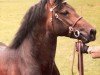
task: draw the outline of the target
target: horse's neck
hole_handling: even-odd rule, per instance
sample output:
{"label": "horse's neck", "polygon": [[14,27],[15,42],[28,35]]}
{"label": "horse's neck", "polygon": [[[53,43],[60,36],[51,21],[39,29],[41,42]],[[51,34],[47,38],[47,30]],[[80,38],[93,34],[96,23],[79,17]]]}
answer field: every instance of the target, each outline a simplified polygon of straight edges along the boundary
{"label": "horse's neck", "polygon": [[[54,59],[56,47],[57,37],[55,37],[51,35],[48,34],[48,33],[44,35],[40,34],[39,35],[37,38],[36,35],[33,39],[33,37],[30,37],[24,40],[24,41],[20,47],[21,52],[22,50],[21,54],[22,52],[22,57],[26,59],[26,58],[32,60],[34,58],[40,59],[37,61],[42,62],[44,62],[44,59],[46,61],[50,61]],[[24,61],[27,62],[29,61]]]}

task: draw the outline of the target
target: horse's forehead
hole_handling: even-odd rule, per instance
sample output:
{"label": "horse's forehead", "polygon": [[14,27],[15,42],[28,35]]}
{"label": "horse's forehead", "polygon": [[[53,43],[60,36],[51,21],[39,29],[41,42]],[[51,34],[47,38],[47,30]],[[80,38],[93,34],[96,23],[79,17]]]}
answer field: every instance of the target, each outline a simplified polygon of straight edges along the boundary
{"label": "horse's forehead", "polygon": [[76,10],[70,5],[66,3],[67,4],[63,4],[62,10],[64,10],[71,11],[71,12]]}
{"label": "horse's forehead", "polygon": [[67,4],[63,4],[64,7],[74,10],[74,8],[70,5],[66,3]]}

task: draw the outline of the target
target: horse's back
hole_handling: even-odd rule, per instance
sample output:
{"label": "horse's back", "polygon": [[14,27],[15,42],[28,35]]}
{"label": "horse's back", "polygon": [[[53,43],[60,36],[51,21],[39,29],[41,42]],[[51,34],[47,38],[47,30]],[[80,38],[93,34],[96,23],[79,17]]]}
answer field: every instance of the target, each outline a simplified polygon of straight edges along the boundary
{"label": "horse's back", "polygon": [[[4,64],[4,59],[3,61],[4,57],[4,51],[6,48],[7,47],[4,43],[0,42],[0,75],[7,75],[6,68],[8,67]],[[4,67],[5,65],[6,67]]]}
{"label": "horse's back", "polygon": [[6,45],[4,43],[0,42],[0,45]]}
{"label": "horse's back", "polygon": [[7,75],[7,64],[5,64],[5,57],[6,49],[7,47],[4,43],[0,42],[0,75]]}
{"label": "horse's back", "polygon": [[4,43],[0,42],[0,51],[3,50],[1,51],[5,50],[6,46],[7,47]]}
{"label": "horse's back", "polygon": [[[0,75],[22,75],[20,74],[20,71],[18,67],[18,64],[16,63],[17,61],[14,60],[14,56],[12,56],[12,54],[14,55],[15,54],[16,57],[16,54],[10,50],[9,49],[5,44],[0,42]],[[13,53],[14,53],[14,54]]]}
{"label": "horse's back", "polygon": [[0,57],[1,59],[3,55],[4,56],[7,50],[6,49],[7,47],[4,43],[0,42]]}

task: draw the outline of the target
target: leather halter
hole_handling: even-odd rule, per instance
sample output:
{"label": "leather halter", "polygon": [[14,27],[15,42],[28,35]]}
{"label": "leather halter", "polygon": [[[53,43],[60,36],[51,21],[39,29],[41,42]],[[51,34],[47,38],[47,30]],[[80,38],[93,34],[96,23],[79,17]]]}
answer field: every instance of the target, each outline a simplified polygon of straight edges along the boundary
{"label": "leather halter", "polygon": [[[74,36],[77,38],[80,36],[80,33],[79,30],[76,30],[74,28],[81,19],[84,18],[80,16],[75,22],[72,26],[69,27],[69,35],[71,36],[71,33],[74,32]],[[77,36],[76,33],[77,33]],[[74,31],[75,31],[75,32]]]}
{"label": "leather halter", "polygon": [[79,21],[84,17],[79,17],[75,22],[72,27],[74,27],[77,23]]}
{"label": "leather halter", "polygon": [[[83,17],[79,17],[79,18],[78,17],[74,24],[74,22],[72,26],[69,26],[69,37],[71,37],[72,32],[74,32],[74,36],[77,38],[79,37],[80,33],[79,30],[76,30],[74,28],[77,24]],[[62,23],[66,25],[66,23],[59,16],[56,12],[54,15],[56,18],[57,19],[62,22]],[[53,11],[58,5],[55,6],[50,9],[50,12],[52,12],[53,15]],[[53,18],[51,18],[51,23]],[[63,2],[64,4],[65,2]],[[77,33],[77,35],[75,33]],[[53,16],[52,16],[53,17]],[[75,32],[74,31],[75,31]]]}

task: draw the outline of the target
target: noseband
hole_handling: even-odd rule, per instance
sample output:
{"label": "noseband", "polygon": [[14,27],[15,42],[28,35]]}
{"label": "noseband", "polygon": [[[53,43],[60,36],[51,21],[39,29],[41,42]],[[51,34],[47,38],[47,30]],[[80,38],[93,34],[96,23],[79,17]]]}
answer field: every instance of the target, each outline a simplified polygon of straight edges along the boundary
{"label": "noseband", "polygon": [[75,36],[77,39],[80,35],[80,31],[73,28],[77,25],[77,23],[84,17],[79,17],[72,26],[69,27],[69,34],[70,36],[73,31]]}
{"label": "noseband", "polygon": [[[77,20],[75,22],[75,24],[74,22],[72,26],[69,26],[69,36],[70,38],[73,31],[74,33],[74,35],[77,39],[80,35],[80,34],[79,30],[74,29],[74,28],[77,24],[83,17],[81,17],[77,18]],[[56,19],[57,19],[62,22],[62,23],[66,25],[66,23],[61,19],[57,13],[54,14],[54,15]],[[50,13],[51,11],[52,13],[53,14],[53,10],[59,5],[53,7],[50,9]],[[51,22],[53,18],[53,15],[52,15]],[[64,3],[65,3],[65,2],[64,1]]]}

